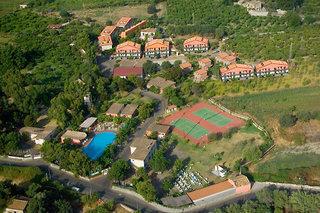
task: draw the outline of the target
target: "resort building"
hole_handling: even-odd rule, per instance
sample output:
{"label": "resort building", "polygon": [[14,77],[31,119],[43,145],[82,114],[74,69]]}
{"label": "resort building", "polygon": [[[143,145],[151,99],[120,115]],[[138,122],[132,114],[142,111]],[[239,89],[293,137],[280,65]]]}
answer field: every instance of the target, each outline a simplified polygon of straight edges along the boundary
{"label": "resort building", "polygon": [[188,62],[186,62],[181,64],[180,65],[181,70],[182,68],[182,73],[185,74],[186,74],[192,71],[193,69],[192,64]]}
{"label": "resort building", "polygon": [[252,66],[244,64],[232,64],[227,67],[224,67],[220,68],[220,76],[223,81],[227,81],[233,79],[248,79],[252,77],[254,77],[254,69]]}
{"label": "resort building", "polygon": [[116,25],[118,28],[122,28],[126,29],[129,28],[132,23],[132,18],[130,17],[121,17],[116,24]]}
{"label": "resort building", "polygon": [[200,68],[210,68],[212,65],[211,59],[209,58],[201,58],[203,59],[199,59],[198,62]]}
{"label": "resort building", "polygon": [[117,27],[115,26],[106,26],[102,31],[100,34],[101,35],[109,35],[110,37],[114,37],[117,32]]}
{"label": "resort building", "polygon": [[134,104],[129,104],[125,106],[120,113],[121,118],[122,117],[131,118],[137,113],[137,110],[138,106]]}
{"label": "resort building", "polygon": [[66,139],[70,139],[71,141],[71,143],[75,144],[79,144],[79,145],[84,143],[85,142],[87,138],[87,134],[83,132],[68,130],[61,136],[61,143],[64,143]]}
{"label": "resort building", "polygon": [[147,29],[142,29],[140,33],[140,38],[141,40],[145,40],[150,41],[154,39],[156,32],[156,28],[145,28]]}
{"label": "resort building", "polygon": [[120,113],[124,107],[124,104],[114,103],[109,107],[109,108],[106,113],[106,115],[113,117],[116,117],[120,115]]}
{"label": "resort building", "polygon": [[289,67],[288,63],[284,61],[274,60],[267,60],[269,61],[265,61],[257,65],[256,66],[256,75],[259,77],[264,77],[269,75],[273,75],[274,76],[287,74],[289,71]]}
{"label": "resort building", "polygon": [[129,35],[133,33],[141,28],[146,25],[147,21],[145,20],[142,21],[127,29],[125,31],[121,32],[120,36],[121,38],[125,38]]}
{"label": "resort building", "polygon": [[104,51],[112,49],[113,45],[112,39],[110,35],[100,35],[98,38],[99,44],[99,48],[100,46],[101,51]]}
{"label": "resort building", "polygon": [[155,39],[151,41],[146,43],[145,48],[145,56],[150,58],[154,58],[167,57],[170,55],[170,43],[167,41],[163,39]]}
{"label": "resort building", "polygon": [[226,66],[231,64],[236,63],[237,59],[237,55],[234,53],[229,54],[225,52],[219,52],[216,56],[215,58],[217,62],[219,62]]}
{"label": "resort building", "polygon": [[154,140],[149,139],[145,138],[138,138],[134,140],[130,146],[130,154],[131,154],[129,158],[130,161],[135,167],[140,168],[144,168],[147,164],[148,162],[151,158],[156,148],[156,141]]}
{"label": "resort building", "polygon": [[117,67],[113,69],[113,77],[128,78],[130,76],[134,76],[138,77],[143,78],[143,68],[141,67]]}
{"label": "resort building", "polygon": [[208,70],[207,68],[203,68],[194,72],[194,76],[193,81],[197,83],[201,82],[207,79],[208,77]]}
{"label": "resort building", "polygon": [[26,208],[28,204],[28,201],[27,200],[17,199],[13,199],[9,204],[5,210],[4,209],[4,213],[24,213],[26,212]]}
{"label": "resort building", "polygon": [[95,117],[90,117],[88,118],[84,121],[82,122],[84,123],[80,124],[80,130],[83,131],[91,131],[93,128],[97,123],[97,118]]}
{"label": "resort building", "polygon": [[41,145],[46,141],[53,139],[57,134],[58,132],[58,126],[55,121],[51,121],[43,127],[42,128],[32,127],[24,127],[19,130],[20,134],[27,134],[30,138],[30,140],[34,142],[36,144]]}
{"label": "resort building", "polygon": [[187,52],[203,52],[208,51],[209,47],[209,43],[207,38],[202,37],[198,36],[197,36],[190,38],[184,41],[183,45],[184,47],[184,51]]}
{"label": "resort building", "polygon": [[162,139],[165,138],[170,131],[171,130],[171,126],[167,125],[158,124],[154,124],[150,126],[149,127],[146,131],[146,136],[151,136],[153,132],[156,132],[157,134],[158,139]]}
{"label": "resort building", "polygon": [[137,43],[131,41],[127,41],[121,44],[117,45],[115,55],[114,53],[114,57],[122,59],[124,58],[129,59],[127,58],[137,59],[141,58],[141,45]]}
{"label": "resort building", "polygon": [[160,94],[162,94],[166,88],[170,87],[175,88],[175,82],[168,80],[165,79],[161,77],[156,77],[152,79],[148,82],[147,87],[149,90],[152,87],[154,87],[160,90]]}
{"label": "resort building", "polygon": [[200,189],[190,192],[186,193],[195,205],[200,205],[207,204],[213,201],[217,202],[217,201],[225,199],[227,197],[234,196],[236,195],[250,192],[251,186],[250,182],[247,177],[243,175],[239,175],[231,179]]}

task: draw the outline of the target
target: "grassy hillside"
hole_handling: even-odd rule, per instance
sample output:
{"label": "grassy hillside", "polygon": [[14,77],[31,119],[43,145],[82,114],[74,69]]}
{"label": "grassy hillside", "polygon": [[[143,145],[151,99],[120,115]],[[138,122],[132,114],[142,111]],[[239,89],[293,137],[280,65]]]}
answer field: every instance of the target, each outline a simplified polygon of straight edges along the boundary
{"label": "grassy hillside", "polygon": [[4,15],[15,10],[19,8],[19,4],[21,4],[25,2],[25,0],[0,0],[0,16]]}
{"label": "grassy hillside", "polygon": [[320,107],[319,103],[320,97],[320,87],[307,87],[305,88],[288,89],[272,92],[267,92],[256,94],[246,95],[235,97],[225,97],[220,99],[221,103],[229,108],[236,111],[247,112],[256,117],[260,121],[265,123],[269,120],[273,118],[277,118],[280,114],[294,110],[301,111],[320,111]]}

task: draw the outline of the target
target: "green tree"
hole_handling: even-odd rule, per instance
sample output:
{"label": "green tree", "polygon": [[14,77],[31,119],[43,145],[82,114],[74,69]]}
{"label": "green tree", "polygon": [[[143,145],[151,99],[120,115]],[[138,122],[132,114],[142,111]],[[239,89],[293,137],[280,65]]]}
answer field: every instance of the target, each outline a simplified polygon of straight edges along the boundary
{"label": "green tree", "polygon": [[161,172],[165,171],[168,167],[169,163],[169,161],[165,155],[165,151],[164,150],[160,148],[161,149],[156,150],[150,162],[151,167],[154,171],[159,172],[159,171]]}
{"label": "green tree", "polygon": [[150,180],[145,181],[140,182],[136,185],[137,191],[137,193],[141,194],[147,201],[155,201],[156,199],[156,190],[154,186],[153,185]]}
{"label": "green tree", "polygon": [[56,200],[54,203],[55,209],[56,207],[56,212],[59,213],[72,213],[73,211],[72,207],[71,207],[70,203],[65,200],[64,200],[58,199],[60,200]]}
{"label": "green tree", "polygon": [[128,175],[128,172],[129,174],[131,168],[128,162],[124,160],[120,159],[113,163],[108,173],[109,178],[112,180],[121,181],[125,179]]}
{"label": "green tree", "polygon": [[279,122],[281,126],[281,127],[285,127],[285,128],[293,126],[296,124],[297,120],[296,116],[295,116],[291,114],[284,114],[280,116]]}

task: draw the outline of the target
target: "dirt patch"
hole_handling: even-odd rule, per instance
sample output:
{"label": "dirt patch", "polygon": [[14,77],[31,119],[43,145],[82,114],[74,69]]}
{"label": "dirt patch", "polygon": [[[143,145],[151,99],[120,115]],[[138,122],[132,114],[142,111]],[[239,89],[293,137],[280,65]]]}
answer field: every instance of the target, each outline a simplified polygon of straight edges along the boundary
{"label": "dirt patch", "polygon": [[148,5],[146,4],[140,4],[142,5],[130,6],[116,7],[102,8],[92,9],[80,10],[76,10],[72,11],[76,17],[80,18],[84,18],[89,17],[95,20],[100,24],[103,25],[105,24],[107,20],[111,20],[115,23],[123,16],[128,16],[136,18],[143,18],[148,17],[151,15],[147,13],[147,9]]}

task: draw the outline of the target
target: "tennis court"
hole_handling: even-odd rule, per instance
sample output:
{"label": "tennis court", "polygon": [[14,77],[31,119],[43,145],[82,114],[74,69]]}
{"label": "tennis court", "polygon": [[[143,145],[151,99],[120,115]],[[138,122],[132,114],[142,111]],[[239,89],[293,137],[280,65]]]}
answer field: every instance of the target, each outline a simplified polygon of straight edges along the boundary
{"label": "tennis court", "polygon": [[213,124],[221,127],[225,126],[233,121],[233,120],[221,114],[215,112],[206,108],[203,108],[201,109],[192,113],[197,116],[198,116],[207,121]]}
{"label": "tennis court", "polygon": [[208,134],[208,131],[204,128],[193,122],[184,118],[183,118],[176,120],[170,123],[172,124],[172,125],[181,130],[187,134],[192,136],[193,137],[197,139],[201,138],[203,136]]}

